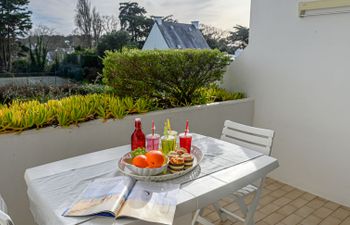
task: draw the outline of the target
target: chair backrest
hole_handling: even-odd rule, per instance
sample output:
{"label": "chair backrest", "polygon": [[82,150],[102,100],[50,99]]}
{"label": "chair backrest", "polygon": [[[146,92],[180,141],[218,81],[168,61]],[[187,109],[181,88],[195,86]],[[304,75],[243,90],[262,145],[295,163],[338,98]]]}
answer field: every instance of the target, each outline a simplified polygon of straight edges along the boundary
{"label": "chair backrest", "polygon": [[222,140],[236,144],[262,153],[266,155],[270,155],[271,153],[272,146],[274,134],[273,130],[258,128],[245,125],[228,120],[225,120],[224,126],[221,137]]}
{"label": "chair backrest", "polygon": [[0,225],[14,225],[14,224],[9,215],[7,215],[7,208],[6,204],[1,195],[0,196]]}

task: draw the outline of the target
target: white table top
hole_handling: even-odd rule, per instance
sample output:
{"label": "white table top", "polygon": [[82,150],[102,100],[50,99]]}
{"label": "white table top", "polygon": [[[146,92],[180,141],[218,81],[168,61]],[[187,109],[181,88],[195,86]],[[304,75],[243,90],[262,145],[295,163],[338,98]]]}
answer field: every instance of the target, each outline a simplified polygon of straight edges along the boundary
{"label": "white table top", "polygon": [[[113,163],[123,155],[130,150],[130,146],[126,145],[75,157],[51,163],[26,170],[25,174],[25,178],[28,188],[28,196],[30,201],[32,214],[38,224],[75,224],[80,219],[61,217],[62,212],[69,206],[74,199],[81,191],[84,186],[79,184],[84,184],[84,168],[88,167],[93,168],[97,175],[94,178],[98,177],[100,172],[102,176],[108,176],[108,171],[103,171],[99,171],[99,165],[107,162]],[[182,185],[177,200],[178,202],[175,217],[180,217],[206,206],[253,182],[258,179],[265,176],[271,171],[278,167],[278,160],[264,155],[226,169],[211,174]],[[200,141],[206,143],[200,147],[209,149],[216,148],[229,148],[234,150],[247,151],[242,147],[215,139],[196,134],[193,137],[193,142]],[[110,218],[97,218],[82,224],[87,225],[106,224],[104,225],[121,224],[140,224],[140,221],[132,219],[118,219],[117,221]],[[64,177],[64,180],[54,180],[57,184],[57,190],[47,192],[45,189],[45,184],[39,185],[41,181],[46,182],[52,180],[59,174],[63,174],[69,172],[70,176]],[[73,185],[77,185],[76,189],[65,189],[64,186]],[[79,169],[79,176],[74,176],[73,172]]]}

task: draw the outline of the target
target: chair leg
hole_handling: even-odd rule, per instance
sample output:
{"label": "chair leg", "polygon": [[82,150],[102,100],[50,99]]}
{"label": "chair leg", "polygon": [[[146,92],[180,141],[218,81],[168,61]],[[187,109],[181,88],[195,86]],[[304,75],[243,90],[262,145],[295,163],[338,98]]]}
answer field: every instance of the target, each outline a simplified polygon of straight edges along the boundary
{"label": "chair leg", "polygon": [[221,221],[225,221],[227,218],[225,214],[221,211],[221,208],[218,202],[214,202],[216,203],[213,203],[213,206],[215,210],[219,216]]}
{"label": "chair leg", "polygon": [[200,215],[202,213],[202,209],[198,209],[197,211],[196,209],[195,215],[194,213],[193,219],[191,224],[194,225],[199,224],[197,223],[204,225],[215,225],[204,218]]}
{"label": "chair leg", "polygon": [[262,190],[264,181],[264,178],[262,178],[258,188],[255,193],[254,197],[249,207],[248,206],[248,211],[245,220],[244,225],[253,225],[255,224],[254,219],[255,212],[259,202]]}
{"label": "chair leg", "polygon": [[197,222],[198,217],[200,216],[201,210],[202,209],[197,209],[194,214],[191,225],[195,225]]}
{"label": "chair leg", "polygon": [[242,213],[243,213],[244,217],[246,217],[248,210],[248,208],[244,201],[244,197],[238,196],[240,197],[237,197],[238,204]]}

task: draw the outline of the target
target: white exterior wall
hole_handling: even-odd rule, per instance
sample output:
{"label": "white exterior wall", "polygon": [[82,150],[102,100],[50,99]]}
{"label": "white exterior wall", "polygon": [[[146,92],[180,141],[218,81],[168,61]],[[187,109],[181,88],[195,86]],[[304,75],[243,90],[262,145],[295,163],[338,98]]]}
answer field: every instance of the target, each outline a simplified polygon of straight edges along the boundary
{"label": "white exterior wall", "polygon": [[162,50],[165,49],[169,49],[169,48],[160,30],[157,25],[158,24],[154,24],[149,35],[146,40],[142,49],[143,50],[149,50],[158,49]]}
{"label": "white exterior wall", "polygon": [[237,90],[242,90],[255,99],[255,106],[254,125],[274,129],[276,133],[272,156],[279,158],[280,168],[273,173],[273,177],[282,181],[330,200],[350,206],[350,106],[349,102],[350,94],[350,28],[350,13],[317,16],[298,18],[298,1],[292,0],[252,0],[251,9],[251,37],[249,46],[232,65],[225,76],[225,87]]}

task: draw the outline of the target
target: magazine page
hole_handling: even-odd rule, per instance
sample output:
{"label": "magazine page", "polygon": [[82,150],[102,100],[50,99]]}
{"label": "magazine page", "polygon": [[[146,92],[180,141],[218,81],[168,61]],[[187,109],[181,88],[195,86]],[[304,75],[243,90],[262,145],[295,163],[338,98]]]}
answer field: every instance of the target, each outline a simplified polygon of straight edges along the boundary
{"label": "magazine page", "polygon": [[87,216],[92,215],[111,216],[115,216],[124,202],[130,191],[135,182],[132,178],[125,176],[120,176],[112,178],[100,179],[96,180],[88,185],[87,187],[68,210],[62,216]]}
{"label": "magazine page", "polygon": [[116,217],[123,217],[123,216],[136,218],[142,220],[150,222],[166,224],[172,224],[174,217],[176,208],[177,200],[176,196],[177,196],[180,186],[179,184],[161,183],[156,183],[137,181],[135,184],[123,206],[118,213]]}

